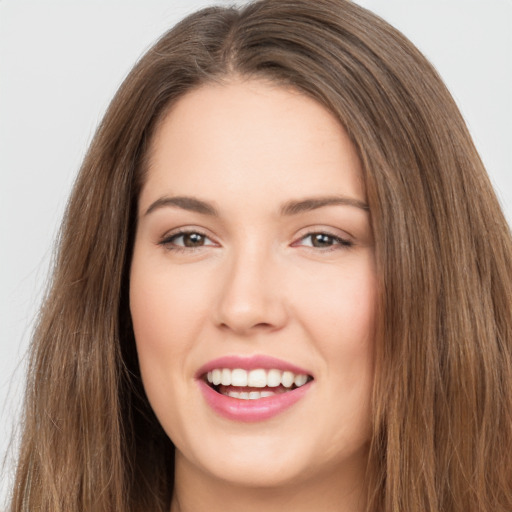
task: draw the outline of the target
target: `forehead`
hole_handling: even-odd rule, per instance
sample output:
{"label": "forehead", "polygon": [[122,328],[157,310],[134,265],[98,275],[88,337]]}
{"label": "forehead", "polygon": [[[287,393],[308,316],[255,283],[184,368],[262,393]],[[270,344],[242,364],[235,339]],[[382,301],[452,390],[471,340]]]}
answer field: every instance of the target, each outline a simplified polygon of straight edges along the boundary
{"label": "forehead", "polygon": [[295,90],[255,80],[205,85],[186,94],[176,102],[162,120],[155,132],[150,148],[147,180],[142,192],[141,203],[158,193],[199,195],[213,200],[228,195],[250,199],[264,194],[269,201],[281,195],[300,196],[312,194],[347,194],[361,200],[365,199],[360,163],[356,150],[345,131],[334,115],[314,100]]}

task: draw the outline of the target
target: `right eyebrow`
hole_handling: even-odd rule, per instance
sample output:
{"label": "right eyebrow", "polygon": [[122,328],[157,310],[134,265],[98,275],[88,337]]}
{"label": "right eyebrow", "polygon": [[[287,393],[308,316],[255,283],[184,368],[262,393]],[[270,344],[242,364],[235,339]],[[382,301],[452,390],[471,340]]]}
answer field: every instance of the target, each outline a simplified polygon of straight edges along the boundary
{"label": "right eyebrow", "polygon": [[319,197],[313,197],[295,201],[290,201],[284,204],[281,210],[282,215],[294,215],[328,206],[335,205],[349,206],[358,208],[365,211],[369,211],[369,206],[364,202],[358,199],[346,196],[324,196]]}
{"label": "right eyebrow", "polygon": [[163,196],[152,203],[148,208],[144,214],[146,216],[156,210],[165,207],[175,207],[194,212],[206,215],[214,216],[218,217],[219,215],[215,207],[210,203],[188,196],[177,196],[171,197],[167,196]]}

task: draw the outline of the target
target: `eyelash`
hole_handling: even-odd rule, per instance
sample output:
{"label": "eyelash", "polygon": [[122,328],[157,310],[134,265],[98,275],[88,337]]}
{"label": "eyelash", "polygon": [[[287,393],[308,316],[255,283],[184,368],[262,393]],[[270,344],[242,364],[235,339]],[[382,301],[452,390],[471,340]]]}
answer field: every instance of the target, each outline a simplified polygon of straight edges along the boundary
{"label": "eyelash", "polygon": [[[204,233],[196,229],[192,230],[182,230],[164,237],[158,244],[170,251],[179,252],[188,252],[203,248],[206,245],[202,245],[194,247],[187,247],[183,245],[176,245],[175,241],[181,237],[184,237],[188,235],[198,235],[205,239],[209,239],[209,237]],[[207,246],[214,245],[212,244],[208,244]]]}
{"label": "eyelash", "polygon": [[[299,238],[297,242],[293,242],[290,246],[294,247],[301,246],[297,243],[306,240],[304,239],[310,238],[311,244],[304,246],[313,250],[317,249],[323,252],[325,252],[342,249],[351,249],[355,244],[349,240],[325,231],[312,231]],[[205,244],[194,247],[187,247],[183,245],[176,245],[176,240],[187,235],[199,235],[203,240],[210,239],[206,234],[198,230],[183,230],[164,237],[158,244],[170,251],[179,252],[188,252],[197,250],[207,246],[213,246],[216,244]],[[313,246],[313,239],[314,235],[328,238],[333,243],[326,247],[317,247]]]}
{"label": "eyelash", "polygon": [[[305,246],[313,249],[318,249],[324,252],[336,250],[341,249],[348,249],[354,246],[353,242],[349,240],[325,231],[314,231],[308,233],[300,238],[299,237],[299,241],[303,241],[309,237],[311,241],[311,245]],[[317,247],[313,246],[313,237],[318,236],[328,238],[332,242],[330,246],[324,247]],[[291,245],[296,247],[296,241]]]}

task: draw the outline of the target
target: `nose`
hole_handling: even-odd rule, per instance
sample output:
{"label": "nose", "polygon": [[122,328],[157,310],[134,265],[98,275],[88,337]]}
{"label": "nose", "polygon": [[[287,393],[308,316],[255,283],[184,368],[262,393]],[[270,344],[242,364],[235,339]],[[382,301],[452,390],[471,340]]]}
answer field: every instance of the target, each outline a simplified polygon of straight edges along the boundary
{"label": "nose", "polygon": [[240,335],[249,335],[264,331],[271,332],[280,329],[286,324],[288,317],[286,299],[282,284],[282,274],[279,270],[278,265],[269,254],[262,251],[246,249],[242,254],[235,255],[226,262],[226,266],[222,274],[222,278],[215,315],[215,323],[221,328]]}

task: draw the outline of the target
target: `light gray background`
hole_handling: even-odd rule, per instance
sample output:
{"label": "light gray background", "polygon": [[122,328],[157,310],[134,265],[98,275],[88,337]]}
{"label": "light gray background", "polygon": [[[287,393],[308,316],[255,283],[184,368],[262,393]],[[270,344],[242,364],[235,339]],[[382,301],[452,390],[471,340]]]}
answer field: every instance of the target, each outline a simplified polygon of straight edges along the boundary
{"label": "light gray background", "polygon": [[[25,355],[33,322],[44,287],[53,243],[70,188],[87,146],[104,111],[115,91],[137,58],[166,30],[185,15],[205,5],[234,3],[230,1],[152,0],[48,0],[0,0],[0,393],[0,460],[6,452],[11,431],[16,422],[22,394]],[[512,154],[511,149],[512,101],[512,0],[357,0],[359,4],[372,9],[405,33],[437,67],[462,110],[510,222],[512,218]],[[11,461],[8,457],[6,467],[0,477],[0,503],[5,499]]]}

